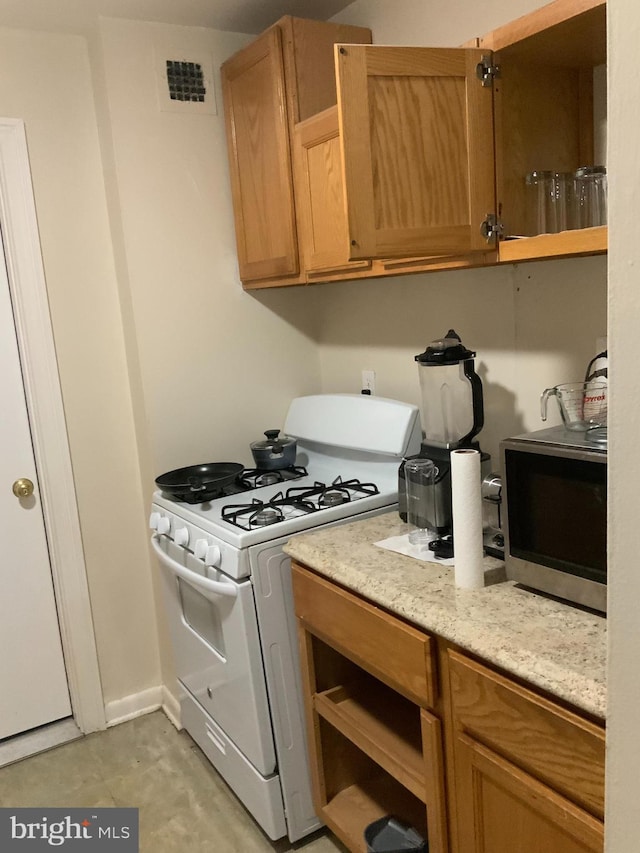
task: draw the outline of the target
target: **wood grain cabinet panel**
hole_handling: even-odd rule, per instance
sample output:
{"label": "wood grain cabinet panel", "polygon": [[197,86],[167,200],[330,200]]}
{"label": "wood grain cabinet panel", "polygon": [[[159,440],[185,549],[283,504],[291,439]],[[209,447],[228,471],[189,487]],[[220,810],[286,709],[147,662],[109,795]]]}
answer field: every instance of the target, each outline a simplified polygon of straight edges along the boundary
{"label": "wood grain cabinet panel", "polygon": [[294,157],[299,206],[299,219],[305,271],[310,274],[371,269],[370,261],[349,262],[348,235],[337,108],[334,106],[296,125],[294,136]]}
{"label": "wood grain cabinet panel", "polygon": [[[424,709],[424,690],[416,691],[416,675],[420,669],[422,686],[434,676],[425,654],[432,638],[294,563],[293,588],[299,635],[315,808],[324,821],[351,851],[367,851],[363,830],[372,822],[390,814],[416,828],[428,840],[430,853],[448,853],[448,832],[444,782],[443,737],[440,718]],[[406,678],[407,661],[412,674]]]}
{"label": "wood grain cabinet panel", "polygon": [[[394,814],[428,837],[430,853],[602,853],[604,833],[604,727],[473,659],[443,639],[430,636],[311,571],[293,563],[293,592],[298,625],[315,806],[320,816],[351,851],[366,851],[362,830],[377,818]],[[431,710],[424,708],[427,695]],[[438,674],[434,665],[437,650]]]}
{"label": "wood grain cabinet panel", "polygon": [[255,40],[224,63],[221,70],[240,278],[247,287],[256,287],[305,283],[306,279],[300,261],[296,193],[291,149],[294,125],[298,122],[336,103],[336,85],[333,64],[333,45],[338,41],[371,42],[371,32],[366,28],[295,18],[286,15]]}
{"label": "wood grain cabinet panel", "polygon": [[[371,33],[364,28],[286,17],[223,65],[222,73],[240,273],[245,287],[278,286],[598,253],[607,249],[607,226],[537,235],[532,225],[525,176],[533,170],[572,172],[596,158],[594,69],[606,63],[606,0],[556,0],[549,4],[476,40],[474,47],[448,48],[371,46]],[[481,81],[483,67],[490,71]]]}
{"label": "wood grain cabinet panel", "polygon": [[445,676],[449,725],[449,791],[455,823],[454,853],[603,853],[603,838],[605,736],[604,727],[547,698],[454,649],[445,646],[440,656]]}
{"label": "wood grain cabinet panel", "polygon": [[298,249],[288,127],[286,111],[284,71],[280,30],[275,26],[222,66],[222,81],[240,278],[244,280],[295,277],[299,272]]}
{"label": "wood grain cabinet panel", "polygon": [[500,72],[494,83],[495,113],[495,151],[497,174],[497,213],[504,227],[505,238],[499,243],[500,260],[506,262],[599,253],[607,250],[607,226],[536,236],[532,225],[525,176],[534,169],[572,173],[582,165],[595,165],[596,153],[594,121],[595,106],[599,106],[598,121],[606,120],[606,104],[595,105],[594,69],[606,65],[606,0],[556,0],[547,5],[480,38],[479,45]]}
{"label": "wood grain cabinet panel", "polygon": [[423,707],[433,707],[436,699],[432,641],[427,635],[391,616],[382,610],[318,576],[294,564],[292,568],[292,575],[297,617],[306,630],[326,641],[348,658],[386,684]]}
{"label": "wood grain cabinet panel", "polygon": [[604,812],[604,779],[605,733],[603,728],[544,698],[455,651],[449,651],[449,662],[452,711],[456,726],[501,754],[540,780],[601,819]]}
{"label": "wood grain cabinet panel", "polygon": [[550,788],[467,736],[459,735],[456,742],[459,799],[458,804],[459,830],[459,849],[465,853],[602,853],[604,836],[602,823]]}
{"label": "wood grain cabinet panel", "polygon": [[480,50],[337,45],[336,50],[340,135],[343,157],[350,251],[351,259],[467,254],[474,251],[487,252],[488,245],[480,225],[495,208],[493,137],[493,98],[491,89],[482,86],[476,76],[476,66],[481,59]]}

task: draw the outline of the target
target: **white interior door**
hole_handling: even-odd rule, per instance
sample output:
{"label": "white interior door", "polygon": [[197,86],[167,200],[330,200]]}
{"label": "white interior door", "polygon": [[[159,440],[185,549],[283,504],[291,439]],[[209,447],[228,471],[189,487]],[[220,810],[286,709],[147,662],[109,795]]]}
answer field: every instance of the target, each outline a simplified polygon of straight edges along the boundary
{"label": "white interior door", "polygon": [[[3,247],[0,239],[0,533],[3,544],[0,565],[0,740],[70,715],[71,709],[44,525],[14,324]],[[18,498],[13,492],[14,482],[25,478],[33,483],[33,494]]]}

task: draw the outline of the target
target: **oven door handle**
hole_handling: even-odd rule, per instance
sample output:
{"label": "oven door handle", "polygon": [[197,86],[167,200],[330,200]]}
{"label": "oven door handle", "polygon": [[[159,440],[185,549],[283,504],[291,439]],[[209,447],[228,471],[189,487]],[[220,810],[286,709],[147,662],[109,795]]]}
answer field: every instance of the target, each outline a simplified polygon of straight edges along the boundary
{"label": "oven door handle", "polygon": [[237,585],[231,582],[223,582],[212,580],[184,567],[165,553],[159,545],[156,537],[152,535],[151,540],[152,546],[156,554],[162,563],[174,574],[194,586],[199,587],[207,592],[235,598],[238,593],[238,589]]}

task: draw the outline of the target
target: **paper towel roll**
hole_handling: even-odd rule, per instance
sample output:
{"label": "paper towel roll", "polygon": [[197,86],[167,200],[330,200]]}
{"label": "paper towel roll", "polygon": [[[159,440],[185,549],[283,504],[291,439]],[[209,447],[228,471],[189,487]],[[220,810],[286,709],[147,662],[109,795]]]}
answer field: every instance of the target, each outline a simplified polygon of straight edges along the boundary
{"label": "paper towel roll", "polygon": [[459,449],[451,452],[452,517],[453,521],[454,555],[454,573],[456,585],[464,588],[475,589],[484,587],[482,510],[480,462],[481,456],[479,451],[470,449]]}

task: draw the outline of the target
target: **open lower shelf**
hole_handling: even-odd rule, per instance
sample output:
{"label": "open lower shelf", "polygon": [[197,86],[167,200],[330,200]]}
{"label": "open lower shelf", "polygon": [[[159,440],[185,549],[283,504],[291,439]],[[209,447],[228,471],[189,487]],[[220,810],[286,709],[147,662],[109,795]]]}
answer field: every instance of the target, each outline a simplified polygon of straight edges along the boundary
{"label": "open lower shelf", "polygon": [[377,682],[374,687],[364,684],[336,687],[314,696],[314,704],[316,712],[418,798],[425,803],[425,772],[421,737],[419,708]]}
{"label": "open lower shelf", "polygon": [[367,851],[367,846],[364,840],[364,829],[372,822],[386,815],[393,815],[414,827],[423,837],[427,838],[426,809],[422,803],[410,795],[388,775],[384,774],[377,777],[372,777],[341,790],[322,810],[322,817],[329,827],[351,851]]}
{"label": "open lower shelf", "polygon": [[531,237],[524,237],[504,240],[500,242],[499,252],[500,262],[513,262],[557,257],[606,252],[608,244],[608,226],[566,231],[553,234],[543,234]]}

